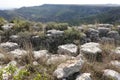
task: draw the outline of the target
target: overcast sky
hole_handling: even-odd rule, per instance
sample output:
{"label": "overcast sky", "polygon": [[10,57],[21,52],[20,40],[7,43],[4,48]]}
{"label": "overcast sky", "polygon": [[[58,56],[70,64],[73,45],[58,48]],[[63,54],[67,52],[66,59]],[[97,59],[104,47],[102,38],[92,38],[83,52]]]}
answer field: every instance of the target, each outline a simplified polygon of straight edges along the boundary
{"label": "overcast sky", "polygon": [[0,9],[6,9],[10,8],[8,9],[13,8],[17,8],[25,6],[35,6],[45,4],[120,4],[120,0],[0,0]]}

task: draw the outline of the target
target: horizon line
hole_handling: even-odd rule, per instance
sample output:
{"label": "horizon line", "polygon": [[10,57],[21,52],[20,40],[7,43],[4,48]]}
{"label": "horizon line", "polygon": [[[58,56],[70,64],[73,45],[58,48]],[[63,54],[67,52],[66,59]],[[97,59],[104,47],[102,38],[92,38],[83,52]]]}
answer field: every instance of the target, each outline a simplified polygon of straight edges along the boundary
{"label": "horizon line", "polygon": [[77,5],[75,6],[83,5],[81,6],[87,5],[85,6],[89,5],[87,6],[93,6],[91,5],[96,6],[103,6],[101,5],[108,6],[120,6],[120,4],[116,4],[108,3],[100,4],[102,3],[98,4],[93,4],[95,3],[91,4],[87,3],[88,4],[64,4],[54,3],[50,4],[52,3],[47,3],[43,4],[35,5],[31,6],[27,6],[15,7],[6,7],[0,8],[0,10],[12,10],[21,8],[26,7],[33,7],[37,6],[50,5]]}

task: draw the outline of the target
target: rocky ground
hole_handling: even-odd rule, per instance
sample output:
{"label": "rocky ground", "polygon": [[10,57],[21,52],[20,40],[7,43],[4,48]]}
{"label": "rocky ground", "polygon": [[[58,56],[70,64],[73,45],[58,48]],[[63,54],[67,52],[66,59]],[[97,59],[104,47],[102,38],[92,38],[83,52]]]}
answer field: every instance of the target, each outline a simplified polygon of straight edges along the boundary
{"label": "rocky ground", "polygon": [[[56,29],[49,30],[45,33],[47,38],[43,40],[40,39],[42,38],[38,35],[29,36],[25,37],[21,37],[20,35],[7,33],[10,34],[5,36],[1,35],[0,52],[0,80],[52,80],[120,80],[120,49],[119,44],[120,36],[119,31],[120,33],[120,27],[118,26],[114,28],[113,25],[109,24],[99,24],[97,25],[83,25],[79,27],[75,27],[74,30],[76,30],[83,34],[82,35],[79,40],[73,41],[75,42],[70,42],[62,44],[60,42],[62,41],[61,37],[59,40],[59,37],[64,36],[65,31],[55,30]],[[3,30],[3,32],[11,30],[11,29],[14,24],[8,24],[10,25],[6,25],[2,26]],[[57,46],[57,47],[47,48],[43,48],[39,47],[38,49],[35,49],[33,45],[38,46],[38,45],[51,46]],[[57,49],[56,53],[56,54],[51,53],[51,49]],[[54,42],[51,45],[51,43],[47,44],[48,42]],[[54,43],[56,40],[58,42]],[[68,29],[72,29],[70,28],[68,27]],[[26,34],[22,34],[22,36],[24,35]],[[73,36],[71,36],[72,40]],[[57,45],[59,42],[58,46]]]}

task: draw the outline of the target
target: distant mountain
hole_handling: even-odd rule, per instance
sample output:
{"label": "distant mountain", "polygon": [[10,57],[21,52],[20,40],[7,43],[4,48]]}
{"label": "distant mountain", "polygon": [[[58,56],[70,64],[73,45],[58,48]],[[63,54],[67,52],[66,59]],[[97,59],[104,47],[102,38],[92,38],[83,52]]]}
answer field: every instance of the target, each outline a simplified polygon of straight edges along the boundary
{"label": "distant mountain", "polygon": [[119,5],[108,4],[106,5],[61,5],[45,4],[41,6],[27,7],[25,7],[13,10],[0,11],[0,16],[1,16],[9,20],[13,18],[14,17],[19,17],[27,19],[32,21],[36,21],[47,22],[51,21],[60,22],[67,22],[74,25],[77,25],[81,23],[94,23],[96,21],[106,23],[113,23],[120,20],[120,9]]}

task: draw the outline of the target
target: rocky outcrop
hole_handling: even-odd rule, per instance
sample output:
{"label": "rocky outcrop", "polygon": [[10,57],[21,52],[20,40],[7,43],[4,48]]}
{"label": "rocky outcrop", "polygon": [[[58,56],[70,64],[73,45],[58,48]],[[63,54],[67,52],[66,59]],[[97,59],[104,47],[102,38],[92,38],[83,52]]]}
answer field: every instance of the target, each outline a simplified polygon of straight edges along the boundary
{"label": "rocky outcrop", "polygon": [[15,25],[13,23],[10,23],[6,24],[0,27],[4,30],[9,30]]}
{"label": "rocky outcrop", "polygon": [[113,53],[118,54],[120,54],[120,47],[117,47],[114,51],[113,49]]}
{"label": "rocky outcrop", "polygon": [[47,36],[62,36],[64,32],[64,31],[57,30],[53,29],[54,30],[48,30],[47,32]]}
{"label": "rocky outcrop", "polygon": [[81,46],[80,51],[85,57],[91,61],[97,60],[98,61],[102,61],[102,54],[101,56],[102,50],[100,48],[100,44],[99,43],[89,42],[91,43],[86,43],[82,45]]}
{"label": "rocky outcrop", "polygon": [[49,65],[51,64],[55,64],[53,65],[61,63],[69,59],[75,58],[67,55],[52,55],[50,56],[49,57],[46,63]]}
{"label": "rocky outcrop", "polygon": [[99,41],[99,31],[92,28],[91,29],[90,27],[86,33],[87,37],[91,39],[91,41],[95,42]]}
{"label": "rocky outcrop", "polygon": [[64,44],[66,45],[62,45],[58,46],[58,51],[56,51],[60,54],[65,54],[74,56],[78,55],[77,52],[77,46],[73,44]]}
{"label": "rocky outcrop", "polygon": [[11,51],[20,47],[18,45],[17,43],[9,42],[4,42],[6,43],[2,43],[0,44],[0,48],[4,49],[6,51]]}
{"label": "rocky outcrop", "polygon": [[103,77],[104,76],[108,77],[114,80],[120,80],[120,73],[117,72],[113,70],[107,69],[105,70],[104,71]]}
{"label": "rocky outcrop", "polygon": [[100,27],[98,28],[99,34],[99,36],[102,37],[106,37],[108,33],[110,30],[110,28]]}
{"label": "rocky outcrop", "polygon": [[104,43],[107,44],[105,43],[113,44],[115,42],[114,38],[104,37],[102,37],[100,41],[103,45]]}
{"label": "rocky outcrop", "polygon": [[80,75],[75,79],[78,80],[92,80],[90,76],[92,74],[88,73],[84,73]]}
{"label": "rocky outcrop", "polygon": [[74,59],[73,60],[69,60],[65,62],[60,64],[61,65],[58,65],[57,69],[54,71],[53,76],[54,76],[58,79],[64,79],[73,74],[77,72],[79,72],[83,65],[84,61],[81,59],[78,60]]}
{"label": "rocky outcrop", "polygon": [[111,24],[97,24],[97,27],[101,27],[112,28],[114,26]]}
{"label": "rocky outcrop", "polygon": [[43,60],[47,60],[49,56],[49,55],[47,50],[41,50],[37,51],[33,51],[33,55],[35,59],[36,60],[40,60],[38,59]]}
{"label": "rocky outcrop", "polygon": [[114,61],[109,62],[114,66],[119,67],[120,67],[120,62],[116,60]]}
{"label": "rocky outcrop", "polygon": [[14,42],[18,43],[20,38],[20,36],[16,35],[11,35],[10,37],[10,41],[13,42]]}
{"label": "rocky outcrop", "polygon": [[10,54],[14,56],[14,58],[18,58],[18,59],[25,55],[27,55],[27,51],[26,51],[22,49],[16,49],[14,50],[9,52]]}
{"label": "rocky outcrop", "polygon": [[119,40],[120,38],[120,36],[118,32],[116,31],[111,31],[109,32],[108,32],[107,36],[110,38],[114,38],[115,40]]}
{"label": "rocky outcrop", "polygon": [[82,53],[87,54],[95,54],[103,52],[102,51],[100,48],[100,44],[99,43],[89,42],[90,43],[86,43],[80,46],[82,47],[80,49]]}

